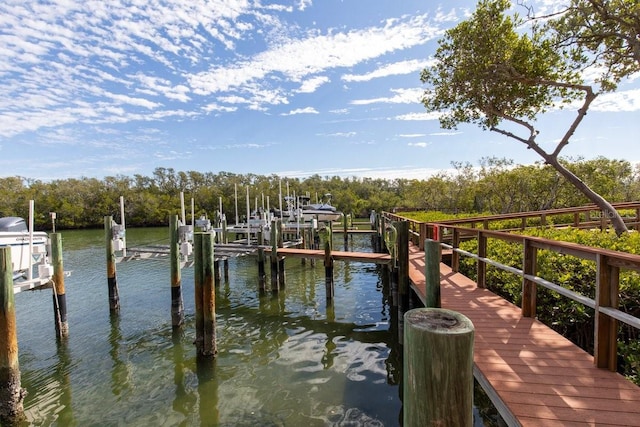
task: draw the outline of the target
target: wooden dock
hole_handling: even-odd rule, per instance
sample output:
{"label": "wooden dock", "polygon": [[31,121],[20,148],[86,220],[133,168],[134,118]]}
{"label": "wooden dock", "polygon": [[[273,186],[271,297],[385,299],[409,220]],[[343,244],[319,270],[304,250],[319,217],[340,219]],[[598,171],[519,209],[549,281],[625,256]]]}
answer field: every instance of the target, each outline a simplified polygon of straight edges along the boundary
{"label": "wooden dock", "polygon": [[[331,256],[334,260],[343,261],[366,262],[380,264],[391,264],[391,257],[389,254],[377,253],[353,252],[335,251],[331,251]],[[323,250],[304,249],[294,248],[278,248],[276,253],[280,256],[299,258],[321,259],[325,259],[325,251]],[[271,253],[271,248],[265,248],[265,253]]]}
{"label": "wooden dock", "polygon": [[[509,426],[640,426],[640,388],[619,374],[595,367],[593,357],[539,321],[521,315],[521,309],[486,289],[478,288],[475,282],[459,273],[455,273],[445,264],[440,263],[442,307],[462,313],[472,321],[475,327],[474,358],[474,375]],[[412,288],[424,303],[425,299],[424,252],[410,244],[409,274]]]}

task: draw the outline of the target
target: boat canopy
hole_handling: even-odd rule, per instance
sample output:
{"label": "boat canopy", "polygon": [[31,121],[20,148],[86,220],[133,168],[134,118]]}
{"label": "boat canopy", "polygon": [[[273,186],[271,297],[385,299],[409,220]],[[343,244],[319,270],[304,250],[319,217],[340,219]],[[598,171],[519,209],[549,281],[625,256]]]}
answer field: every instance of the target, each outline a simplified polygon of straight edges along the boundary
{"label": "boat canopy", "polygon": [[27,232],[28,230],[26,223],[24,219],[19,217],[4,217],[0,219],[0,232]]}

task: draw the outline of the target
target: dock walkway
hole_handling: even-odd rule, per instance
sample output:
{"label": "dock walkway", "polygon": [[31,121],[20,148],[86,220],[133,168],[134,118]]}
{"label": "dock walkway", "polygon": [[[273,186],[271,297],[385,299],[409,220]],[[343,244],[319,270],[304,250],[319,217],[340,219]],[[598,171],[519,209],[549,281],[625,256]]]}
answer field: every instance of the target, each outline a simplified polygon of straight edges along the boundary
{"label": "dock walkway", "polygon": [[[474,376],[483,387],[507,424],[511,426],[640,426],[640,388],[619,374],[595,367],[593,357],[562,336],[535,319],[523,317],[519,308],[486,289],[478,288],[475,282],[459,273],[453,273],[450,267],[441,262],[440,267],[442,307],[462,313],[472,321],[475,327],[474,358]],[[410,244],[409,274],[412,288],[424,303],[425,299],[424,252]]]}

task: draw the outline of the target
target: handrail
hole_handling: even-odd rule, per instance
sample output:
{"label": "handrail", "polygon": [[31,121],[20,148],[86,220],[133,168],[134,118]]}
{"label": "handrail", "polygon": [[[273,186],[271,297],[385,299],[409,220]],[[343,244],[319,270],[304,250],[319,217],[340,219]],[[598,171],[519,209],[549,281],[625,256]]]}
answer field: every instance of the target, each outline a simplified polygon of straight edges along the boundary
{"label": "handrail", "polygon": [[[467,256],[477,260],[477,282],[479,287],[484,287],[486,280],[486,265],[488,264],[522,277],[523,289],[521,310],[524,317],[536,317],[536,285],[542,286],[595,310],[594,351],[594,363],[599,367],[615,371],[617,367],[617,321],[622,322],[640,330],[640,318],[628,314],[618,309],[619,277],[620,269],[636,271],[640,272],[640,256],[623,252],[530,236],[520,235],[501,231],[463,227],[451,224],[439,223],[424,223],[384,212],[385,217],[396,221],[403,220],[408,222],[412,235],[423,250],[424,240],[428,238],[439,241],[442,246],[452,250],[451,267],[454,272],[459,271],[459,255]],[[536,255],[538,250],[548,250],[595,262],[597,271],[595,300],[567,289],[536,275],[537,266]],[[523,264],[521,268],[507,266],[486,257],[488,238],[497,239],[520,244],[524,248]],[[469,252],[458,248],[463,237],[472,237],[478,240],[477,253]],[[445,229],[451,244],[443,242]]]}
{"label": "handrail", "polygon": [[[489,229],[489,223],[493,221],[501,221],[518,219],[522,219],[522,225],[517,229],[526,229],[526,220],[532,218],[540,218],[541,225],[546,225],[546,218],[561,215],[574,214],[574,219],[572,223],[562,224],[553,224],[556,226],[567,225],[571,225],[577,228],[587,227],[590,228],[594,227],[605,228],[609,220],[601,211],[599,207],[593,204],[583,206],[551,209],[542,211],[531,211],[512,213],[481,216],[442,220],[437,222],[441,224],[453,225],[470,224],[473,229],[476,223],[482,223],[485,229]],[[624,222],[640,230],[640,201],[628,202],[611,203],[616,210],[635,210],[635,216],[631,217],[623,218]],[[600,211],[600,214],[596,216],[597,220],[591,219],[590,211]],[[407,218],[402,217],[394,213],[383,212],[383,214],[407,220]],[[582,212],[587,214],[584,221],[579,217]]]}

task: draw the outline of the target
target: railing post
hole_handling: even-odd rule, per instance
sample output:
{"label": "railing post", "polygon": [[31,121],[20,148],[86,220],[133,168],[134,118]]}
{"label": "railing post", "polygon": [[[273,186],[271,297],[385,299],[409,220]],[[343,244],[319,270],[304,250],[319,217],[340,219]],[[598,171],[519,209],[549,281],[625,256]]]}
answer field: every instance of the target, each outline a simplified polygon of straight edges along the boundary
{"label": "railing post", "polygon": [[418,249],[421,251],[425,250],[424,249],[424,242],[427,237],[428,230],[427,223],[421,222],[419,225],[419,232]]}
{"label": "railing post", "polygon": [[459,268],[460,254],[455,250],[459,248],[460,242],[460,233],[458,228],[453,228],[452,243],[452,249],[451,266],[452,272],[456,273],[459,272]]}
{"label": "railing post", "polygon": [[600,307],[605,307],[618,308],[619,276],[619,267],[608,265],[608,259],[605,255],[597,254],[596,259],[597,267],[596,290],[594,358],[594,362],[598,368],[606,368],[612,371],[616,371],[617,367],[617,335],[618,329],[617,320],[606,315],[600,312]]}
{"label": "railing post", "polygon": [[[486,271],[487,267],[484,261],[478,260],[477,263],[477,286],[480,288],[486,288]],[[478,246],[477,251],[478,257],[486,258],[487,254],[487,237],[483,234],[482,230],[478,230],[477,235],[477,241]]]}
{"label": "railing post", "polygon": [[440,275],[441,247],[439,242],[431,239],[426,239],[424,244],[425,262],[425,269],[424,273],[425,277],[425,306],[429,308],[441,308]]}
{"label": "railing post", "polygon": [[[537,287],[535,283],[523,277],[522,294],[522,315],[525,317],[535,317],[536,313],[536,299]],[[534,247],[530,239],[524,239],[523,246],[523,270],[524,274],[535,275],[537,270],[537,248]]]}

